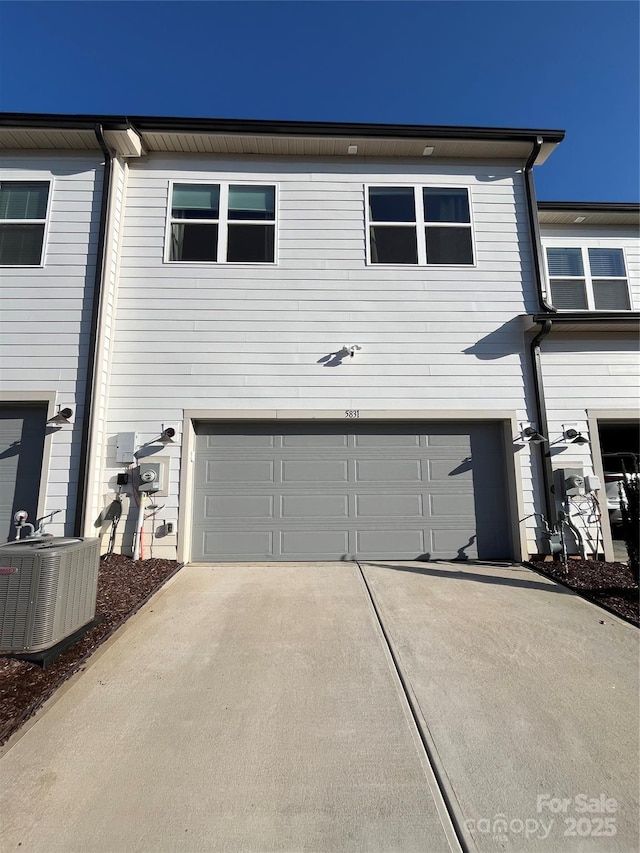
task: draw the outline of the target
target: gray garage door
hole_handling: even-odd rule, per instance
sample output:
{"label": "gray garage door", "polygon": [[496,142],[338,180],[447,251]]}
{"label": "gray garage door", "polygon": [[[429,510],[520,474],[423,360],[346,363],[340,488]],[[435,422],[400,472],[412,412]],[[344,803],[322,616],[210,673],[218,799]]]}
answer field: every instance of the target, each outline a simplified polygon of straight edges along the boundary
{"label": "gray garage door", "polygon": [[35,522],[37,511],[46,423],[46,408],[41,405],[0,405],[0,544],[15,537],[13,514],[22,508],[28,512],[30,522]]}
{"label": "gray garage door", "polygon": [[201,423],[197,424],[192,556],[193,561],[335,560],[353,557],[365,559],[421,559],[507,558],[512,556],[502,433],[499,423],[362,424],[355,426],[333,423]]}

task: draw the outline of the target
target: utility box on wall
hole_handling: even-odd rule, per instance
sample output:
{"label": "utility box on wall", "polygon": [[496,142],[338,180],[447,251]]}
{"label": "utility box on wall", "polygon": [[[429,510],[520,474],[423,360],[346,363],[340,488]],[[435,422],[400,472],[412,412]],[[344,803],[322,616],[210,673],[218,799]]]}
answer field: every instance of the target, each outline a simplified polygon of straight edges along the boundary
{"label": "utility box on wall", "polygon": [[138,442],[137,433],[133,432],[123,432],[117,434],[116,447],[116,462],[123,464],[130,464],[136,459],[134,455],[137,447]]}
{"label": "utility box on wall", "polygon": [[563,500],[567,498],[586,494],[586,486],[583,468],[564,468],[554,470],[555,489],[557,497]]}
{"label": "utility box on wall", "polygon": [[153,460],[140,460],[138,468],[138,491],[147,491],[148,493],[166,497],[168,493],[169,465],[169,457],[153,457]]}

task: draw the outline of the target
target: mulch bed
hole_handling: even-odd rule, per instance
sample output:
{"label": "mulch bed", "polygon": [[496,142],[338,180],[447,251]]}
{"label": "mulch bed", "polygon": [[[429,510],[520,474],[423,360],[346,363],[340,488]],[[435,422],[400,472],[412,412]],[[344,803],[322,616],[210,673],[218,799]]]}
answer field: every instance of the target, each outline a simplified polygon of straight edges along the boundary
{"label": "mulch bed", "polygon": [[560,582],[578,593],[585,598],[604,607],[636,625],[640,625],[639,589],[627,565],[620,562],[609,562],[593,560],[568,559],[566,572],[562,562],[534,561],[527,563],[544,575]]}
{"label": "mulch bed", "polygon": [[67,649],[44,669],[37,664],[0,656],[0,746],[4,743],[86,660],[117,628],[140,608],[150,596],[164,584],[181,566],[175,561],[163,559],[135,561],[128,557],[113,554],[110,558],[101,558],[98,581],[96,616],[100,617],[100,622],[72,646]]}

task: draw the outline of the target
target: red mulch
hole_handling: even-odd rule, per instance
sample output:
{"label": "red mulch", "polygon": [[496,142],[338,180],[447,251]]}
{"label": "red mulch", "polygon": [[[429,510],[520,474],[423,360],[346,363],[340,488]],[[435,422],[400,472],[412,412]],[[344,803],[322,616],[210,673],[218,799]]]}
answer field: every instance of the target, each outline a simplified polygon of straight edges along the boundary
{"label": "red mulch", "polygon": [[562,562],[538,561],[528,563],[541,573],[564,584],[589,600],[606,608],[636,625],[640,625],[639,589],[627,565],[623,563],[591,560],[568,559],[566,572]]}
{"label": "red mulch", "polygon": [[83,662],[127,619],[180,567],[176,561],[161,559],[134,561],[128,557],[113,554],[110,558],[101,558],[98,581],[96,616],[101,617],[101,621],[78,641],[66,650],[43,670],[39,665],[0,656],[0,746],[83,664]]}

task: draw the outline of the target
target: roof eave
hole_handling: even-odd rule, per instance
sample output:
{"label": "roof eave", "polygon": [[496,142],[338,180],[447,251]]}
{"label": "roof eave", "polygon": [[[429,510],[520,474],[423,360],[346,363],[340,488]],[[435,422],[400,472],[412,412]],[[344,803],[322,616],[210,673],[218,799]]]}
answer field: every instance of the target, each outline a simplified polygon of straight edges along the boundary
{"label": "roof eave", "polygon": [[143,116],[80,115],[16,113],[0,113],[0,127],[31,128],[90,129],[99,123],[106,129],[121,130],[133,125],[137,130],[145,132],[217,133],[230,134],[265,134],[269,135],[347,137],[356,136],[376,138],[421,138],[427,135],[431,138],[471,140],[521,141],[532,140],[541,136],[546,143],[557,144],[565,138],[564,130],[451,126],[323,122],[159,117]]}
{"label": "roof eave", "polygon": [[581,212],[640,213],[640,203],[593,202],[539,201],[537,206],[540,211],[561,212]]}

